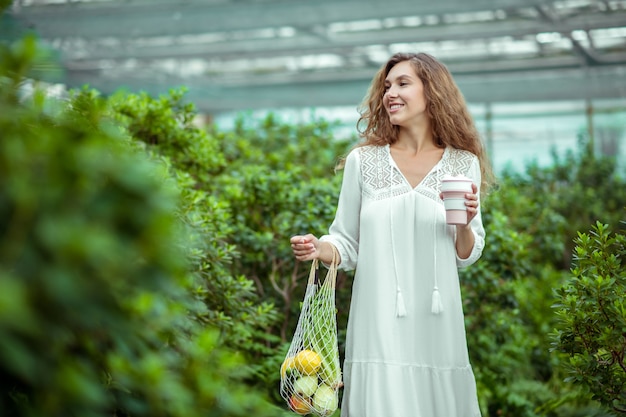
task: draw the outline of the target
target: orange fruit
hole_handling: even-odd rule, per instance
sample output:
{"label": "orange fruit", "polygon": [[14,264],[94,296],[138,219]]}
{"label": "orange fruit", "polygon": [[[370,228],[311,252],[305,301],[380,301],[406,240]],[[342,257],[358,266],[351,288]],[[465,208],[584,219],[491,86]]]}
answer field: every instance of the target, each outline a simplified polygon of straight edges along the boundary
{"label": "orange fruit", "polygon": [[312,410],[311,408],[311,404],[307,401],[295,395],[290,397],[289,402],[289,406],[291,410],[298,414],[303,415],[309,414]]}

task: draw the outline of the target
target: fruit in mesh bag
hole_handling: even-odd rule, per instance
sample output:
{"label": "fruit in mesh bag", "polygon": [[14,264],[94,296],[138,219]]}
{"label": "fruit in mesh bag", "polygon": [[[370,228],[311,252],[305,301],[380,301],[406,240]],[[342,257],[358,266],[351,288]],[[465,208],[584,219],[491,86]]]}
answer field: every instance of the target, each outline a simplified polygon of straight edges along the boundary
{"label": "fruit in mesh bag", "polygon": [[325,416],[331,415],[338,407],[338,401],[337,394],[335,390],[329,386],[325,384],[321,384],[316,391],[313,398],[313,406],[316,410],[318,412]]}
{"label": "fruit in mesh bag", "polygon": [[321,380],[333,388],[337,388],[342,386],[341,369],[339,363],[336,338],[335,307],[332,302],[334,299],[334,291],[332,287],[324,285],[319,288],[312,301],[311,314],[311,324],[305,333],[306,340],[314,350],[318,353],[322,360],[321,368],[319,371],[319,376]]}
{"label": "fruit in mesh bag", "polygon": [[283,379],[292,374],[295,370],[295,358],[293,357],[287,357],[281,366],[280,372],[281,376]]}
{"label": "fruit in mesh bag", "polygon": [[312,375],[316,374],[320,367],[322,362],[320,355],[315,352],[311,350],[306,349],[301,351],[295,356],[294,361],[295,366],[298,371],[305,375]]}
{"label": "fruit in mesh bag", "polygon": [[299,394],[304,397],[311,397],[316,391],[318,387],[318,381],[316,376],[304,376],[297,379],[294,383],[293,388],[294,392]]}
{"label": "fruit in mesh bag", "polygon": [[310,403],[305,399],[300,398],[296,395],[294,395],[289,398],[289,405],[290,409],[296,413],[301,415],[305,415],[311,413],[312,407]]}

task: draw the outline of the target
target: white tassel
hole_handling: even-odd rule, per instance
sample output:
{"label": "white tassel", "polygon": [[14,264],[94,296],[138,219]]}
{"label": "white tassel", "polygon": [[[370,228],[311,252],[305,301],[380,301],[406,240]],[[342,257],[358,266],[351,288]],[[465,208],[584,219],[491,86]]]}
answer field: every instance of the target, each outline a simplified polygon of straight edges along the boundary
{"label": "white tassel", "polygon": [[440,314],[443,310],[443,306],[440,294],[438,288],[439,287],[435,287],[432,294],[432,299],[431,312],[434,314]]}
{"label": "white tassel", "polygon": [[405,317],[407,313],[403,297],[401,292],[399,288],[397,291],[397,298],[396,313],[397,317]]}

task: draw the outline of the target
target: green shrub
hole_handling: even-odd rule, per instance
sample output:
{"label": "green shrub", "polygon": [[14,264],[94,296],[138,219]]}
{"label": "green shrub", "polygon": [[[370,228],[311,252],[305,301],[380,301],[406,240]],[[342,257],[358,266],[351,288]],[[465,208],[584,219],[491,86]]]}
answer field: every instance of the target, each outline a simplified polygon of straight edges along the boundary
{"label": "green shrub", "polygon": [[546,167],[530,164],[523,173],[504,172],[499,179],[499,187],[483,200],[483,213],[487,236],[486,248],[481,261],[460,274],[467,304],[468,343],[477,378],[481,403],[489,415],[548,416],[608,415],[605,408],[570,381],[565,381],[564,372],[559,365],[560,357],[550,350],[551,339],[549,334],[558,322],[553,310],[553,289],[563,285],[568,275],[571,257],[571,241],[584,220],[604,217],[614,221],[621,218],[626,201],[624,176],[619,174],[615,158],[596,157],[582,141],[579,151],[567,152],[564,158],[554,157],[553,164]]}
{"label": "green shrub", "polygon": [[[340,157],[346,154],[351,142],[334,138],[332,131],[333,125],[323,120],[295,125],[284,124],[273,113],[257,122],[239,117],[232,132],[220,133],[213,130],[213,135],[218,138],[228,163],[228,170],[214,180],[220,194],[227,201],[232,211],[234,232],[230,240],[242,255],[235,260],[236,269],[255,282],[257,290],[263,299],[272,302],[280,312],[282,321],[269,330],[280,339],[273,343],[265,364],[259,370],[259,376],[275,395],[279,377],[278,371],[295,328],[306,286],[310,264],[295,261],[290,246],[289,238],[295,234],[312,233],[318,236],[326,233],[334,216],[342,175],[334,169]],[[340,329],[344,329],[349,305],[349,291],[343,291],[347,283],[348,274],[342,273],[338,278],[338,301]]]}
{"label": "green shrub", "polygon": [[577,236],[578,231],[587,230],[588,226],[601,219],[611,224],[616,224],[623,219],[623,210],[626,205],[626,171],[621,170],[615,157],[600,156],[593,152],[593,142],[580,138],[579,149],[566,151],[563,157],[553,152],[553,162],[550,166],[542,167],[535,163],[529,164],[524,173],[506,173],[503,186],[516,189],[519,198],[507,201],[506,211],[515,213],[513,228],[522,227],[534,236],[533,246],[537,249],[538,261],[543,262],[548,261],[561,270],[568,271],[572,260],[573,238]]}
{"label": "green shrub", "polygon": [[561,362],[569,374],[569,380],[582,386],[592,394],[594,399],[620,413],[626,414],[626,268],[622,261],[626,253],[626,235],[622,232],[612,233],[607,225],[597,222],[589,233],[579,233],[574,251],[574,265],[571,278],[556,291],[557,299],[556,309],[559,320],[554,339],[554,349],[566,355]]}
{"label": "green shrub", "polygon": [[107,103],[94,96],[80,96],[66,104],[45,98],[41,93],[18,103],[21,80],[34,53],[34,41],[26,40],[13,47],[0,46],[3,56],[12,56],[0,70],[2,85],[0,96],[0,330],[0,408],[7,416],[228,416],[275,415],[263,397],[243,383],[248,374],[243,355],[222,346],[220,332],[197,321],[207,310],[197,297],[198,277],[189,273],[188,254],[195,246],[187,241],[189,229],[177,216],[181,192],[164,164],[157,163],[122,134],[120,129],[104,117]]}
{"label": "green shrub", "polygon": [[531,239],[529,235],[511,230],[507,226],[509,220],[504,214],[496,211],[486,215],[485,224],[487,236],[486,246],[481,261],[469,268],[460,270],[460,275],[465,303],[467,340],[476,377],[481,407],[485,415],[509,415],[519,417],[532,416],[532,401],[525,396],[521,388],[523,383],[527,392],[530,384],[535,381],[536,376],[531,359],[533,348],[536,343],[522,319],[519,305],[520,301],[515,296],[514,283],[528,274],[531,268],[528,246]]}

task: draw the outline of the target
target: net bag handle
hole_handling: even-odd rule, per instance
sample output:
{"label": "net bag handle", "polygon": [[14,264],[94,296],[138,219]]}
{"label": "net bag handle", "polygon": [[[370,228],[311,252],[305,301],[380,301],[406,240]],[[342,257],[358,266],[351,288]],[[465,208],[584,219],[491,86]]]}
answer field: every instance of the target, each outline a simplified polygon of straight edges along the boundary
{"label": "net bag handle", "polygon": [[[333,254],[331,262],[328,268],[328,273],[326,277],[326,281],[329,286],[334,290],[336,286],[336,279],[339,257],[338,251],[334,245],[330,244]],[[312,264],[309,276],[308,285],[314,285],[321,284],[319,278],[319,259],[315,258],[312,262]]]}

